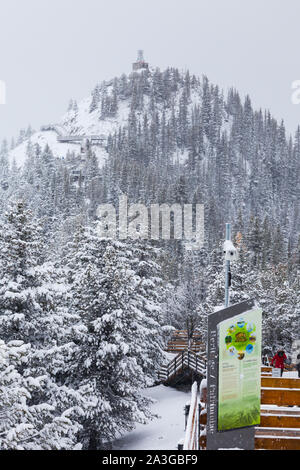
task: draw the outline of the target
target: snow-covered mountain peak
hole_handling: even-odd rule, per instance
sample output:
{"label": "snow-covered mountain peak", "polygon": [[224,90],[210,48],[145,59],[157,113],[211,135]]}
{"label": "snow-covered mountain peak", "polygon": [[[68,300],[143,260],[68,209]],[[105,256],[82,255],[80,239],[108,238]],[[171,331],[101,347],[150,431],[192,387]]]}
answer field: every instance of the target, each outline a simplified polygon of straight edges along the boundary
{"label": "snow-covered mountain peak", "polygon": [[[80,154],[82,140],[91,137],[101,136],[102,141],[101,146],[96,140],[92,140],[92,148],[98,158],[101,167],[108,156],[106,143],[109,136],[115,134],[121,128],[128,126],[129,117],[132,109],[135,111],[137,122],[142,123],[145,113],[153,116],[154,110],[161,120],[163,113],[166,119],[170,119],[172,111],[178,113],[180,108],[180,102],[186,85],[184,76],[178,77],[179,72],[174,69],[168,69],[164,72],[160,72],[159,69],[150,68],[137,70],[128,76],[124,74],[118,78],[96,85],[90,96],[79,102],[71,101],[67,112],[55,123],[49,123],[41,127],[39,131],[19,142],[17,146],[10,151],[9,156],[10,161],[15,160],[17,166],[22,166],[26,160],[28,146],[37,144],[43,149],[47,144],[56,158],[65,158],[70,153]],[[188,105],[190,109],[201,102],[201,89],[200,82],[193,77],[194,82],[187,87],[189,95]],[[152,91],[164,97],[166,89],[169,96],[167,107],[165,100],[153,100]],[[81,137],[75,140],[74,136]]]}

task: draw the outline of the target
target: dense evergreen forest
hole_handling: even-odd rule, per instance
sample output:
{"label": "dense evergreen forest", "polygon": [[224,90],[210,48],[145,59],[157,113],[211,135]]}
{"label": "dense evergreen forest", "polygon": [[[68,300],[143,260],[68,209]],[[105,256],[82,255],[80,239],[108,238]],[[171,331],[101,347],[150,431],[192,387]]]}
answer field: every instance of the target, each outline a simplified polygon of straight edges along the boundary
{"label": "dense evergreen forest", "polygon": [[[141,389],[154,383],[164,358],[163,349],[172,327],[191,330],[198,329],[207,341],[206,316],[224,302],[224,264],[222,247],[226,222],[232,222],[234,243],[239,249],[239,261],[232,266],[231,304],[253,297],[263,309],[264,352],[271,353],[280,345],[289,353],[292,341],[299,337],[300,299],[300,126],[292,137],[287,135],[283,122],[278,123],[268,111],[253,110],[249,96],[244,99],[232,88],[226,95],[205,77],[200,78],[173,68],[144,70],[98,84],[91,94],[86,119],[98,126],[119,118],[119,127],[108,135],[105,164],[100,164],[92,146],[84,157],[76,152],[69,152],[66,158],[56,158],[49,144],[43,148],[31,142],[32,128],[21,132],[19,138],[10,145],[4,140],[0,153],[0,427],[0,449],[101,449],[121,433],[150,418],[149,403],[141,394]],[[96,229],[98,204],[111,203],[117,207],[120,194],[127,194],[129,203],[205,204],[205,246],[200,250],[186,251],[184,241],[119,240],[99,239]],[[62,124],[74,135],[85,130],[79,104],[72,99]],[[12,151],[25,141],[27,150],[25,163],[20,167],[11,157]]]}

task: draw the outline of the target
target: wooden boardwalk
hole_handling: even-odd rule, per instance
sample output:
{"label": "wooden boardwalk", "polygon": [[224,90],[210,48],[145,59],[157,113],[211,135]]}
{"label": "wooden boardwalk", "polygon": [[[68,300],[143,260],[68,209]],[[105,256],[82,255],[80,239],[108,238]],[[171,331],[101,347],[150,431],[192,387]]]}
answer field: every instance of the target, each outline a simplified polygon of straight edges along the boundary
{"label": "wooden boardwalk", "polygon": [[[264,365],[261,368],[261,424],[256,428],[255,439],[255,449],[274,450],[300,450],[300,378],[272,378],[272,368]],[[202,378],[206,377],[206,355],[204,346],[201,340],[200,334],[196,332],[190,340],[186,330],[175,331],[167,345],[166,352],[178,354],[165,366],[161,368],[159,375],[161,382],[168,384],[186,371],[190,371]],[[202,409],[199,414],[199,447],[204,450],[206,446],[205,430],[207,417],[206,412],[206,389],[202,386]],[[195,425],[191,427],[193,434],[190,438],[195,450]],[[192,423],[196,423],[194,409]]]}
{"label": "wooden boardwalk", "polygon": [[60,143],[70,143],[79,144],[83,143],[86,139],[94,145],[107,146],[107,136],[101,134],[97,135],[68,135],[66,129],[62,125],[58,124],[48,124],[50,125],[45,125],[41,127],[41,131],[44,132],[51,131],[56,132],[57,136],[57,141]]}
{"label": "wooden boardwalk", "polygon": [[[300,450],[300,379],[296,378],[274,378],[266,376],[262,376],[261,383],[261,421],[260,426],[256,429],[255,444],[255,449],[276,450]],[[264,371],[271,373],[271,368]]]}
{"label": "wooden boardwalk", "polygon": [[87,140],[93,144],[94,145],[103,145],[107,143],[107,137],[103,135],[58,135],[57,140],[60,143],[81,143],[85,140]]}
{"label": "wooden boardwalk", "polygon": [[[255,449],[260,450],[300,450],[300,379],[295,378],[271,378],[272,368],[263,366],[262,368],[261,387],[261,421],[255,432]],[[206,446],[205,428],[207,423],[206,400],[206,396],[207,392],[205,388],[200,399],[202,403],[202,408],[200,416],[200,425],[202,432],[200,439],[200,448],[205,450]]]}

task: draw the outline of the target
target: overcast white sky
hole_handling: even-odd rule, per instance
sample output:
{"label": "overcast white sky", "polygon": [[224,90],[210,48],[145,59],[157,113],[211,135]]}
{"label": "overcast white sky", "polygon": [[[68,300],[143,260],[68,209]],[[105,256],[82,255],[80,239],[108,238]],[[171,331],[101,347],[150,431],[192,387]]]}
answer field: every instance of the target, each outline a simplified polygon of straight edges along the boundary
{"label": "overcast white sky", "polygon": [[300,80],[300,0],[28,0],[0,0],[0,80],[5,80],[7,87],[7,105],[0,105],[0,138],[16,136],[20,128],[30,124],[37,129],[42,123],[54,122],[63,114],[71,97],[79,100],[88,95],[96,83],[131,71],[131,64],[136,58],[137,49],[144,49],[146,58],[151,64],[164,68],[171,65],[198,75],[206,74],[211,81],[225,89],[234,85],[242,94],[249,93],[255,107],[269,108],[276,118],[285,120],[288,130],[293,132],[300,121],[300,105],[291,104],[291,85],[294,80]]}

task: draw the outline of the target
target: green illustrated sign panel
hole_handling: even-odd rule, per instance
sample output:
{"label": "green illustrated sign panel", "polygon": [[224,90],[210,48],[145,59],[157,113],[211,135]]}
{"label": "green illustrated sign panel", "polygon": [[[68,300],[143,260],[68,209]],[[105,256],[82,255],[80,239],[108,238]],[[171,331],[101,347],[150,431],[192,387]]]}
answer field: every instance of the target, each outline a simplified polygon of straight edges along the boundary
{"label": "green illustrated sign panel", "polygon": [[254,309],[220,323],[218,327],[219,354],[218,431],[223,431],[257,425],[260,423],[261,384],[261,333],[262,313],[261,309]]}

